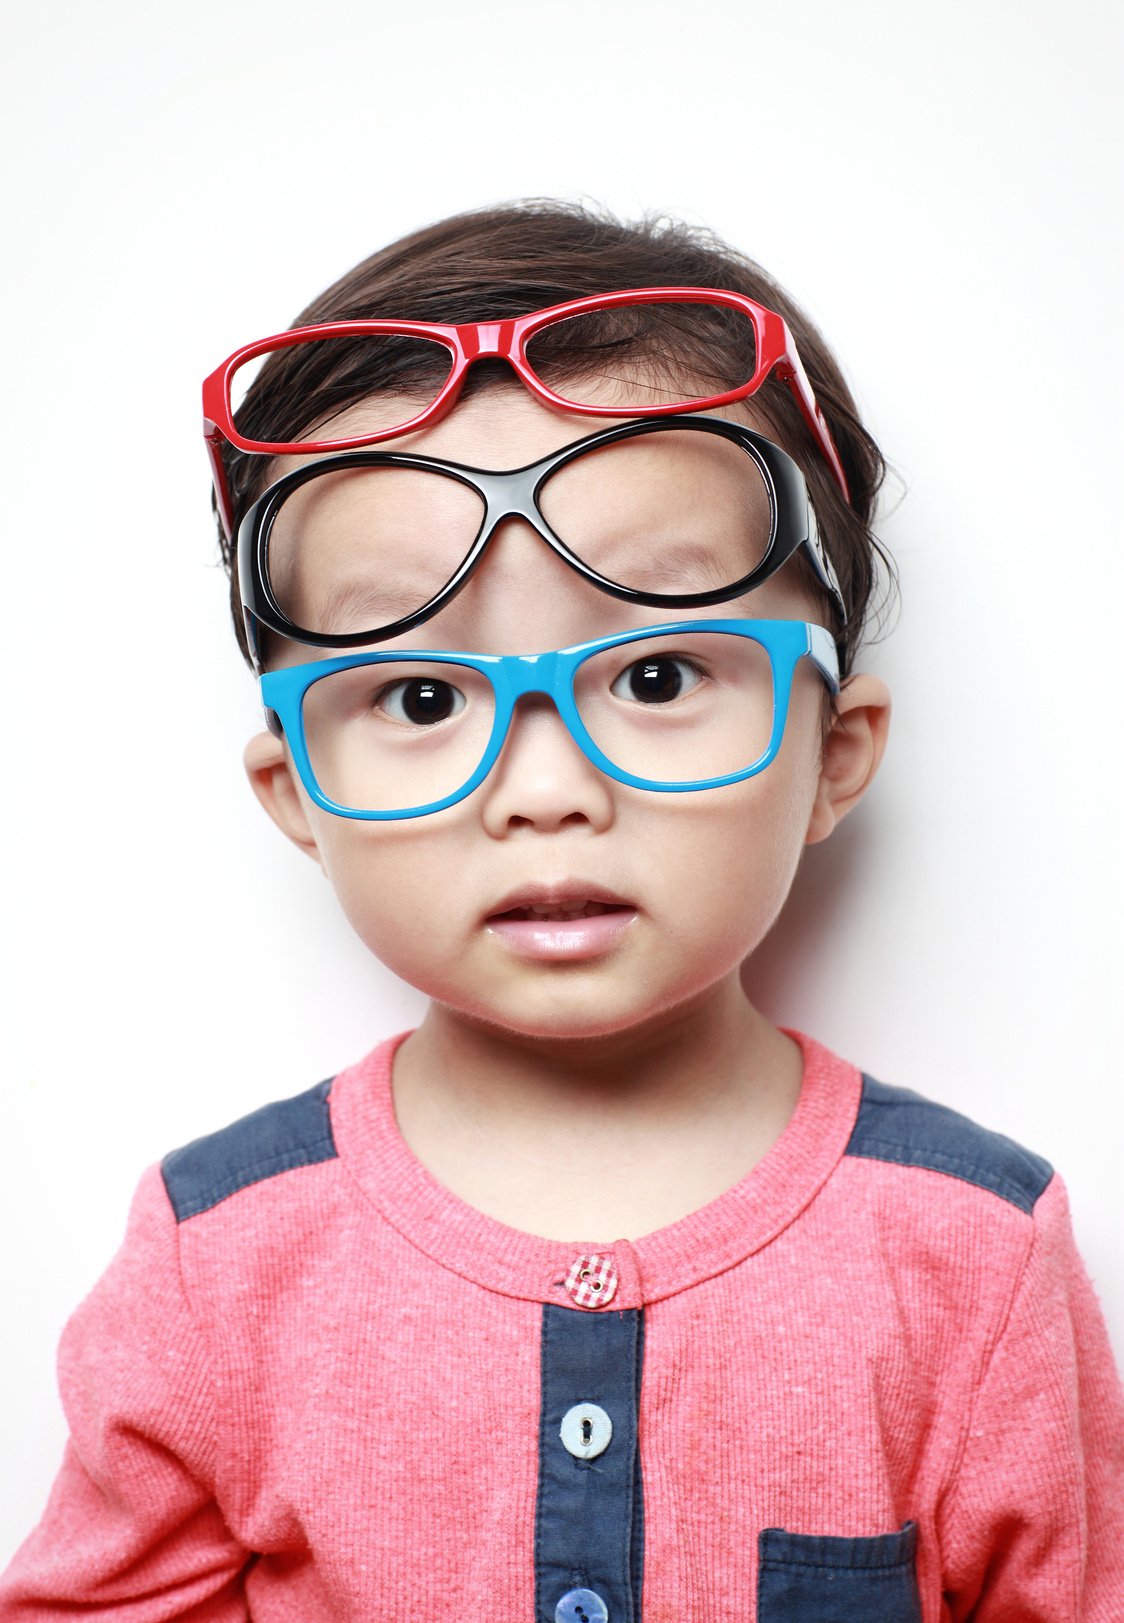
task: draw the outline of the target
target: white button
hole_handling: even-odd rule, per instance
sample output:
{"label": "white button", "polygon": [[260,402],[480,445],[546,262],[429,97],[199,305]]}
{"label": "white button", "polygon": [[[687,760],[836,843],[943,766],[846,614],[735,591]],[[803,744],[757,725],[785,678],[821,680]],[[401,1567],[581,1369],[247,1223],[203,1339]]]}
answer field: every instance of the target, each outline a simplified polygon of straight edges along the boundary
{"label": "white button", "polygon": [[608,1446],[612,1436],[612,1423],[608,1414],[596,1404],[585,1403],[576,1405],[564,1415],[560,1430],[560,1438],[566,1449],[576,1458],[591,1459],[603,1453]]}

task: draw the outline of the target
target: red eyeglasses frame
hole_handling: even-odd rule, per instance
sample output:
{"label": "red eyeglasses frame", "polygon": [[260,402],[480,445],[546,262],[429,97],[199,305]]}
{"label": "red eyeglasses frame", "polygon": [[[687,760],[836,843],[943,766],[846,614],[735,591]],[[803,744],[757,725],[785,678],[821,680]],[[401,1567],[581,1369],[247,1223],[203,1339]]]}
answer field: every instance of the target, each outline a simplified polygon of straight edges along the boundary
{"label": "red eyeglasses frame", "polygon": [[[439,420],[451,410],[462,389],[467,370],[477,359],[506,359],[529,391],[544,404],[577,416],[647,418],[674,414],[685,409],[701,412],[751,397],[773,372],[788,385],[846,501],[850,494],[839,454],[784,318],[744,295],[726,290],[686,287],[648,287],[587,296],[499,322],[473,322],[454,325],[398,320],[335,321],[294,328],[236,349],[203,382],[204,431],[222,524],[228,539],[233,539],[233,513],[222,455],[223,440],[245,453],[279,455],[356,449],[407,433]],[[621,306],[658,302],[699,302],[729,306],[747,316],[754,328],[757,363],[752,377],[738,388],[700,399],[619,409],[570,401],[549,389],[536,375],[526,359],[526,343],[544,327],[562,319]],[[248,440],[237,431],[231,409],[231,383],[237,368],[263,354],[316,340],[363,335],[421,337],[442,344],[454,358],[451,374],[433,401],[413,418],[395,426],[341,439],[277,443]]]}

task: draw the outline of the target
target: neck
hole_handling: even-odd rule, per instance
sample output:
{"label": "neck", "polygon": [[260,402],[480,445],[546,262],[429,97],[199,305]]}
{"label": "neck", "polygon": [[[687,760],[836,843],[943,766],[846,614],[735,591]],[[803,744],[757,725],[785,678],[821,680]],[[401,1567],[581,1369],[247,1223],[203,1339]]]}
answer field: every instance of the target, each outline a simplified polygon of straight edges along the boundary
{"label": "neck", "polygon": [[[800,1082],[799,1050],[748,1003],[735,974],[655,1023],[595,1038],[542,1040],[472,1021],[437,1004],[395,1057],[394,1090],[398,1125],[409,1147],[437,1178],[464,1198],[515,1226],[546,1233],[545,1223],[567,1234],[575,1231],[570,1213],[537,1214],[535,1192],[545,1178],[557,1185],[559,1144],[568,1146],[568,1183],[584,1197],[613,1184],[619,1208],[604,1216],[618,1234],[641,1233],[698,1207],[738,1180],[773,1143],[794,1109]],[[684,1210],[676,1213],[652,1205],[646,1190],[672,1180],[683,1189]],[[694,1181],[683,1182],[683,1168],[694,1168]],[[622,1186],[630,1175],[636,1182],[632,1195]],[[635,1222],[625,1203],[633,1200]]]}

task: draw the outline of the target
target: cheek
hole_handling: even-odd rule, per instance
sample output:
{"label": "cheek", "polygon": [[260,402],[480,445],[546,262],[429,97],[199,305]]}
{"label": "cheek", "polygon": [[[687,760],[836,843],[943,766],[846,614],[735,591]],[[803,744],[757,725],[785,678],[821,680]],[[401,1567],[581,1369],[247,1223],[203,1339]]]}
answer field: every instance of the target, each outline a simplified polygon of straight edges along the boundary
{"label": "cheek", "polygon": [[783,751],[765,773],[731,789],[697,796],[688,816],[670,821],[659,841],[662,859],[652,864],[669,875],[682,874],[682,883],[668,881],[686,897],[682,910],[685,931],[711,943],[716,953],[736,961],[752,952],[772,926],[788,894],[803,849],[818,780],[816,751]]}
{"label": "cheek", "polygon": [[760,807],[740,808],[739,814],[698,831],[688,863],[679,862],[687,877],[692,905],[689,916],[699,933],[726,943],[741,956],[751,951],[772,924],[788,892],[803,845],[802,832],[796,832],[796,822],[762,817]]}
{"label": "cheek", "polygon": [[426,828],[429,818],[398,826],[352,823],[332,818],[332,827],[319,826],[316,833],[325,871],[349,923],[366,946],[395,973],[419,985],[424,964],[455,949],[452,943],[450,888],[457,864],[438,830]]}

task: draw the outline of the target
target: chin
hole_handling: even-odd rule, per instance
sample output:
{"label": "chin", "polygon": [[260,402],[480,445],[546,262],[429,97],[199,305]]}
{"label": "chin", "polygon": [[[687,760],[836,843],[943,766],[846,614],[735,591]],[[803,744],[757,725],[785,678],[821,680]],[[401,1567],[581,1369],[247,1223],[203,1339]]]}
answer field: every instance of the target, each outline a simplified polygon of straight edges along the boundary
{"label": "chin", "polygon": [[596,1011],[586,1006],[579,1012],[557,1007],[539,1010],[485,1009],[460,1011],[470,1018],[517,1039],[555,1043],[571,1041],[577,1043],[607,1038],[644,1024],[654,1011],[646,1010],[625,1013],[619,1010]]}
{"label": "chin", "polygon": [[462,1000],[433,994],[456,1017],[509,1035],[517,1041],[593,1043],[664,1022],[676,1012],[693,1002],[704,988],[645,986],[633,999],[621,999],[618,988],[597,987],[588,976],[551,977],[548,983],[503,998]]}

